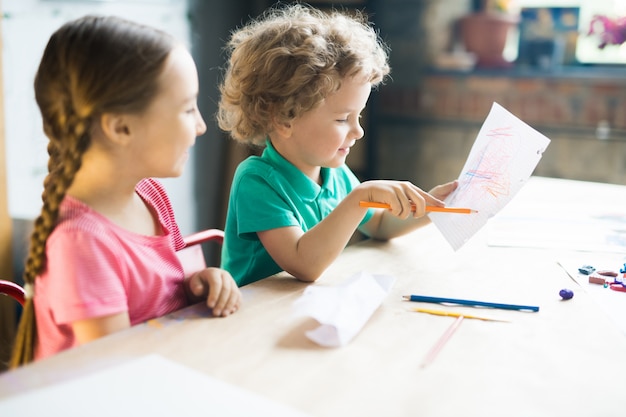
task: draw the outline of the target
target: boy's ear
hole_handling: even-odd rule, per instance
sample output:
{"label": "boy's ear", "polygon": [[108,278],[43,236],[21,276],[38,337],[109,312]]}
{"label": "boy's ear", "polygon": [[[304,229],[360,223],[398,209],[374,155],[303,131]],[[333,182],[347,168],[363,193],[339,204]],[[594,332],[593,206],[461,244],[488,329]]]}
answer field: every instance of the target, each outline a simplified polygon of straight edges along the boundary
{"label": "boy's ear", "polygon": [[122,144],[126,144],[130,139],[130,122],[126,116],[122,114],[104,113],[100,119],[100,127],[107,138],[115,143]]}
{"label": "boy's ear", "polygon": [[273,119],[273,126],[274,132],[282,137],[287,138],[291,136],[292,126],[291,122],[289,121],[285,121],[281,120]]}

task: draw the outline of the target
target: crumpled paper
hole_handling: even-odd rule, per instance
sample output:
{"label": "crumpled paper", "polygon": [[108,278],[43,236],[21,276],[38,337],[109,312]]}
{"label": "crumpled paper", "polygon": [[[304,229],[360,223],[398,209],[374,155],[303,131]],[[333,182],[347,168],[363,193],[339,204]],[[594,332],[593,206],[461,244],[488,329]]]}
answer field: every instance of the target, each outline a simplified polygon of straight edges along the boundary
{"label": "crumpled paper", "polygon": [[318,328],[306,332],[306,336],[315,343],[325,347],[338,347],[343,346],[350,342],[362,328],[382,302],[389,292],[395,281],[393,276],[370,274],[363,271],[354,275],[338,286],[310,286],[306,288],[302,296],[293,303],[296,316],[309,316],[321,323]]}

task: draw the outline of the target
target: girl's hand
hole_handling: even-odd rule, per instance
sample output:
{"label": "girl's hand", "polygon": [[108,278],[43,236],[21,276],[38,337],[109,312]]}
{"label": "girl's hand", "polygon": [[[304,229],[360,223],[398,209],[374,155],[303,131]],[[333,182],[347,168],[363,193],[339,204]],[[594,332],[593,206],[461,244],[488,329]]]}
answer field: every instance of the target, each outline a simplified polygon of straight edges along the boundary
{"label": "girl's hand", "polygon": [[206,297],[206,303],[208,307],[212,309],[213,316],[220,316],[225,317],[235,312],[239,309],[242,298],[241,293],[236,283],[230,274],[225,270],[218,268],[207,268],[190,276],[186,282],[189,298],[193,300],[199,301]]}

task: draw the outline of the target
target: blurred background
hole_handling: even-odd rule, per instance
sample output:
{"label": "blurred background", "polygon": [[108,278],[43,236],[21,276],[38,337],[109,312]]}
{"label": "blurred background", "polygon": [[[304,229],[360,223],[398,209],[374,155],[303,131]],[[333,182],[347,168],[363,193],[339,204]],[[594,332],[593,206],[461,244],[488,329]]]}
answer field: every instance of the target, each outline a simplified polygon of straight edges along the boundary
{"label": "blurred background", "polygon": [[[367,14],[391,50],[391,79],[371,95],[364,119],[365,135],[349,156],[348,164],[362,180],[377,178],[410,180],[425,190],[457,177],[493,101],[498,103],[552,140],[534,175],[621,184],[626,183],[626,21],[626,0],[375,0],[311,1],[307,3],[323,9],[361,10]],[[236,164],[255,151],[233,142],[217,128],[214,118],[225,55],[222,51],[231,31],[275,3],[269,0],[0,0],[2,15],[2,107],[0,125],[0,276],[21,282],[22,265],[31,222],[39,212],[42,183],[47,170],[46,138],[43,134],[32,86],[35,70],[49,35],[65,21],[90,13],[118,15],[165,29],[187,44],[197,61],[201,88],[199,106],[208,126],[206,134],[199,138],[183,177],[165,180],[183,235],[205,228],[223,228],[230,182]],[[18,311],[12,301],[0,297],[0,311],[3,318],[0,333],[0,357],[6,354]],[[219,248],[205,249],[210,263],[219,262]]]}

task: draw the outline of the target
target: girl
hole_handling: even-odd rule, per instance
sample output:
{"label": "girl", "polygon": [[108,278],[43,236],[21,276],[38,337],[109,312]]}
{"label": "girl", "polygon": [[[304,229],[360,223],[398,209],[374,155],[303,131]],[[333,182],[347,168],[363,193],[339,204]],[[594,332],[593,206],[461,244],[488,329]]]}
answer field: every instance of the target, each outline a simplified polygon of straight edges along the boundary
{"label": "girl", "polygon": [[150,177],[175,177],[181,174],[196,136],[204,134],[206,127],[197,107],[198,79],[194,62],[187,50],[163,32],[114,17],[87,16],[65,24],[52,35],[46,47],[35,78],[36,100],[42,114],[44,130],[49,139],[49,172],[44,182],[42,212],[35,222],[24,277],[27,298],[19,328],[11,365],[16,366],[70,348],[205,299],[215,316],[227,316],[239,308],[242,296],[229,273],[212,267],[186,278],[175,252],[184,245],[163,185]]}
{"label": "girl", "polygon": [[[261,18],[236,31],[229,42],[230,58],[221,90],[218,118],[219,126],[239,142],[266,147],[261,157],[251,156],[238,166],[233,180],[229,202],[222,253],[222,266],[232,274],[239,285],[247,284],[284,270],[303,281],[315,281],[342,251],[357,228],[368,236],[379,239],[389,239],[411,231],[424,224],[425,204],[442,206],[444,198],[457,187],[456,181],[437,186],[428,194],[409,182],[387,181],[369,181],[361,184],[345,164],[350,148],[364,135],[359,120],[372,88],[380,84],[389,72],[387,51],[363,16],[350,17],[335,11],[327,14],[301,4],[271,9]],[[360,201],[389,203],[392,208],[387,211],[375,211],[360,207]]]}

